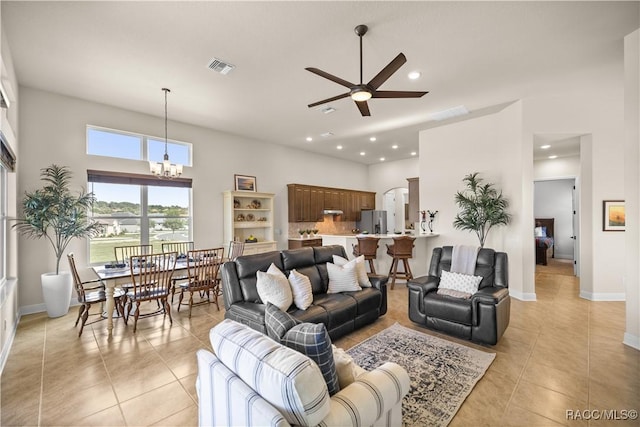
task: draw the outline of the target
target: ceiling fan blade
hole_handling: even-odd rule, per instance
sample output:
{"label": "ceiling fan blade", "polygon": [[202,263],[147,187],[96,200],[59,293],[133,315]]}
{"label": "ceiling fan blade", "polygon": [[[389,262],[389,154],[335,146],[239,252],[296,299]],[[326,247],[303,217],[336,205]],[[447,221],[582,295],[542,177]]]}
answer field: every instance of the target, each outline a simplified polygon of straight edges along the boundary
{"label": "ceiling fan blade", "polygon": [[374,98],[418,98],[428,93],[428,91],[423,92],[417,91],[375,91],[372,96]]}
{"label": "ceiling fan blade", "polygon": [[371,116],[368,105],[366,101],[355,101],[355,103],[360,111],[362,116]]}
{"label": "ceiling fan blade", "polygon": [[323,104],[340,99],[347,97],[351,94],[349,93],[346,93],[339,95],[316,102],[308,105],[309,109],[319,105]]}
{"label": "ceiling fan blade", "polygon": [[323,71],[316,68],[309,67],[305,69],[315,74],[325,78],[348,88],[355,86],[354,84],[345,80]]}
{"label": "ceiling fan blade", "polygon": [[406,62],[406,58],[403,53],[401,53],[395,58],[373,78],[368,84],[368,86],[375,90],[379,87],[389,78]]}

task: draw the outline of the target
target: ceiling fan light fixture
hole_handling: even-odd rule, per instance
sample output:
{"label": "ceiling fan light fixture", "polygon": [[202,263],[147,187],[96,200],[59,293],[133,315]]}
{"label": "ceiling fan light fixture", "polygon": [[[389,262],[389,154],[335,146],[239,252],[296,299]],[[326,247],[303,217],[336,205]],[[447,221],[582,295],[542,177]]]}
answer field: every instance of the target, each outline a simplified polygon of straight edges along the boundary
{"label": "ceiling fan light fixture", "polygon": [[366,101],[372,98],[372,93],[368,90],[366,88],[358,87],[353,90],[350,94],[351,97],[353,101],[360,102]]}

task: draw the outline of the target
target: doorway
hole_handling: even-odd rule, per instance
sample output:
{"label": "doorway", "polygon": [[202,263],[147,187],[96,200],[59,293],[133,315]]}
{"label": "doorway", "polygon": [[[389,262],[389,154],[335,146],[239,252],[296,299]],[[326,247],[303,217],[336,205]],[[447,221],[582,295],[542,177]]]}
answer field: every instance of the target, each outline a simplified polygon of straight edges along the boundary
{"label": "doorway", "polygon": [[408,228],[407,222],[408,220],[408,188],[398,187],[397,188],[393,188],[385,192],[383,198],[383,208],[387,213],[387,229],[389,233],[396,232],[402,232]]}

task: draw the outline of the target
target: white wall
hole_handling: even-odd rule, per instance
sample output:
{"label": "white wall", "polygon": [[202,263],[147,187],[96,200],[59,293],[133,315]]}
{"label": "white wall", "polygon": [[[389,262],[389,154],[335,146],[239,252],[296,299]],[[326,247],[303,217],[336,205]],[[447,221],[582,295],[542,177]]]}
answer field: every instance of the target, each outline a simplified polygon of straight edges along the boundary
{"label": "white wall", "polygon": [[574,179],[562,179],[558,180],[552,180],[536,181],[534,187],[534,216],[537,218],[554,218],[554,250],[555,258],[573,260],[574,255],[573,224],[573,193]]}
{"label": "white wall", "polygon": [[408,159],[390,162],[382,162],[368,166],[368,183],[369,191],[376,191],[376,209],[384,209],[383,198],[384,193],[393,188],[401,187],[408,188],[408,183],[407,178],[412,178],[418,176],[418,157]]}
{"label": "white wall", "polygon": [[640,29],[626,37],[624,43],[625,57],[624,140],[625,169],[624,184],[624,196],[626,203],[625,261],[624,286],[626,297],[626,330],[623,342],[640,350],[640,265],[638,261],[640,257]]}
{"label": "white wall", "polygon": [[[521,113],[521,105],[518,101],[497,113],[426,130],[420,131],[420,152],[419,167],[421,207],[439,211],[436,229],[440,236],[432,239],[435,246],[462,244],[473,245],[480,244],[475,234],[453,228],[453,221],[458,209],[453,198],[456,192],[463,189],[462,179],[470,173],[479,172],[481,178],[496,185],[510,202],[509,212],[514,216],[509,226],[492,229],[484,246],[507,252],[509,256],[510,290],[515,295],[522,294],[522,264],[523,240],[521,206],[522,161],[523,151],[520,143]],[[527,245],[533,246],[530,220],[526,231]]]}
{"label": "white wall", "polygon": [[568,156],[566,157],[560,157],[556,159],[547,159],[534,161],[534,167],[533,171],[535,180],[553,179],[572,178],[579,177],[580,167],[580,156]]}
{"label": "white wall", "polygon": [[[185,168],[184,176],[193,178],[193,232],[196,246],[224,245],[222,231],[222,191],[234,188],[233,173],[257,176],[257,191],[275,193],[276,227],[282,234],[275,233],[279,248],[287,248],[288,212],[287,183],[318,184],[331,187],[368,189],[368,169],[366,165],[309,153],[283,146],[248,139],[212,130],[175,122],[169,122],[169,137],[193,143],[193,168]],[[22,86],[20,94],[20,108],[21,156],[19,166],[19,193],[39,187],[39,169],[53,163],[68,165],[74,173],[74,185],[86,187],[86,169],[125,171],[133,173],[148,173],[148,163],[86,155],[86,124],[157,136],[164,135],[164,118],[150,116]],[[52,252],[45,242],[21,239],[19,247],[21,292],[19,305],[27,311],[37,310],[42,300],[39,274],[54,269],[55,262]],[[87,264],[87,241],[74,241],[68,250],[75,252],[79,265]]]}

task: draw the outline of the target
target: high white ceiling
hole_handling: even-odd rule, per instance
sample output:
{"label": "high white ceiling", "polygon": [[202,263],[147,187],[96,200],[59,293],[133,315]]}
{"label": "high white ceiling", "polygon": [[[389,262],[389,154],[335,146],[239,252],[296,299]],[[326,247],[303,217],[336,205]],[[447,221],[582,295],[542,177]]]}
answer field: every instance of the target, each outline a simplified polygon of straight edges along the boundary
{"label": "high white ceiling", "polygon": [[[429,114],[463,104],[476,114],[519,99],[594,85],[620,84],[623,61],[623,37],[640,26],[639,1],[615,2],[399,2],[395,1],[309,2],[152,2],[56,2],[1,1],[2,28],[10,44],[19,84],[163,117],[164,112],[163,87],[169,87],[169,119],[369,164],[410,157],[410,151],[418,151],[418,129],[433,125]],[[419,99],[370,99],[371,117],[362,117],[350,98],[328,104],[337,110],[329,115],[306,105],[345,92],[345,88],[304,70],[314,66],[346,80],[359,81],[358,39],[353,30],[358,23],[370,26],[363,40],[365,83],[402,51],[409,61],[379,89],[384,90],[426,90],[430,93]],[[215,73],[206,66],[214,56],[237,66],[228,76]],[[408,80],[407,73],[416,70],[423,74],[419,80]],[[334,136],[321,137],[327,131]]]}

